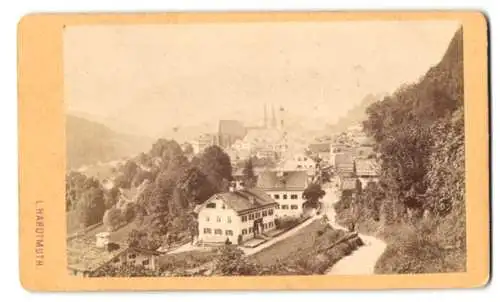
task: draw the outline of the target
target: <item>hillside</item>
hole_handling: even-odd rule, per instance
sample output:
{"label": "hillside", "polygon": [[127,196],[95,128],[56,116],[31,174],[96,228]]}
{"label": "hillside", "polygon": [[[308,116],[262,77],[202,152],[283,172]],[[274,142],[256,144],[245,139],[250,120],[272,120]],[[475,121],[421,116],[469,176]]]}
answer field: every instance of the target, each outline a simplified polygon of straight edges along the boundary
{"label": "hillside", "polygon": [[416,82],[404,85],[391,95],[371,105],[367,110],[368,118],[363,124],[365,132],[374,138],[376,148],[380,155],[382,172],[378,183],[373,183],[358,192],[355,197],[346,197],[336,204],[337,217],[341,223],[355,222],[361,232],[376,236],[387,242],[388,246],[378,261],[375,269],[376,273],[384,274],[399,273],[403,274],[457,272],[463,272],[466,268],[465,165],[463,50],[463,34],[460,28],[452,39],[441,61]]}
{"label": "hillside", "polygon": [[112,130],[104,125],[84,118],[71,115],[66,115],[66,135],[67,157],[67,167],[71,169],[79,167],[83,165],[94,164],[98,162],[104,162],[117,159],[147,150],[151,147],[151,142],[148,138],[144,138],[120,133]]}

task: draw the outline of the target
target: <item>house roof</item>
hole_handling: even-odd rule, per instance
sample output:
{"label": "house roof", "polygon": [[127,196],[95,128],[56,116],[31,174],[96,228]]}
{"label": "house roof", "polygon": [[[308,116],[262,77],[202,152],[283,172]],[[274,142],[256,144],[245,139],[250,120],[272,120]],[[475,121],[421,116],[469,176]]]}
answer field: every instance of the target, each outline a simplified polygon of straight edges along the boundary
{"label": "house roof", "polygon": [[[86,232],[85,233],[67,240],[67,249],[68,267],[80,271],[94,271],[106,264],[114,258],[129,248],[127,241],[130,232],[137,227],[136,223],[132,222],[114,231],[109,233],[109,241],[115,244],[119,247],[112,251],[102,248],[96,247],[96,235],[107,231],[105,226],[101,224],[101,225]],[[146,225],[150,224],[154,217],[153,215],[146,216],[142,224]]]}
{"label": "house roof", "polygon": [[325,152],[329,153],[330,151],[330,143],[314,143],[309,145],[309,150],[314,153],[325,153]]}
{"label": "house roof", "polygon": [[337,154],[335,157],[335,168],[340,175],[347,176],[352,175],[354,172],[354,163],[352,155],[351,155],[347,153],[343,153],[341,154]]}
{"label": "house roof", "polygon": [[277,171],[267,171],[260,174],[259,175],[256,187],[265,190],[272,190],[276,189],[285,190],[303,190],[307,187],[308,175],[306,171],[287,171],[283,172],[283,176],[280,176]]}
{"label": "house roof", "polygon": [[335,164],[336,166],[341,165],[353,165],[354,162],[353,159],[352,155],[348,153],[341,153],[335,155]]}
{"label": "house roof", "polygon": [[245,189],[236,191],[220,193],[215,194],[204,203],[203,205],[196,208],[195,211],[199,211],[204,205],[210,201],[215,198],[221,199],[228,207],[234,210],[238,213],[246,212],[251,210],[268,206],[274,206],[276,203],[271,197],[264,192],[260,190],[256,189]]}
{"label": "house roof", "polygon": [[342,186],[342,190],[352,190],[356,189],[356,185],[357,179],[355,178],[344,178],[342,181],[341,188]]}
{"label": "house roof", "polygon": [[380,167],[376,161],[377,160],[371,159],[358,159],[355,161],[356,167],[356,174],[360,176],[378,176],[380,173]]}
{"label": "house roof", "polygon": [[[233,168],[232,176],[235,177],[240,177],[244,176],[244,168],[238,167],[234,167],[236,168]],[[253,170],[255,174],[257,174],[261,173],[264,171],[268,170],[270,168],[264,167],[255,167],[254,165]]]}

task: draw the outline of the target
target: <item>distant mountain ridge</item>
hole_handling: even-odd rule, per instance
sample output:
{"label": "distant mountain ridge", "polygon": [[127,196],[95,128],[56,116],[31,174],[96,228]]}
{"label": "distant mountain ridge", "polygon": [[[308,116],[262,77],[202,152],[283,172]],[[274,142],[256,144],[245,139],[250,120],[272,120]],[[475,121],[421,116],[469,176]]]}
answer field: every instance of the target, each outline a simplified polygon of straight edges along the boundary
{"label": "distant mountain ridge", "polygon": [[349,127],[359,123],[366,119],[366,109],[372,104],[383,99],[387,94],[385,93],[381,93],[377,94],[369,94],[362,99],[361,102],[351,109],[334,124],[327,126],[329,132],[338,133],[346,131]]}
{"label": "distant mountain ridge", "polygon": [[84,165],[89,165],[101,162],[105,162],[118,159],[135,154],[148,151],[152,143],[152,139],[133,135],[125,134],[117,132],[102,124],[85,118],[67,114],[66,117],[66,137],[67,159],[67,168],[74,169]]}

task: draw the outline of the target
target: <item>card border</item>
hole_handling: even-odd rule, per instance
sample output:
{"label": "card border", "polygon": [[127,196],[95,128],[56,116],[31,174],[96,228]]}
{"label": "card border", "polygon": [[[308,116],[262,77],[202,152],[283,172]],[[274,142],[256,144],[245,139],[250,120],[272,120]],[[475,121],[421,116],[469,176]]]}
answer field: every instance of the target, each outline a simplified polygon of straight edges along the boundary
{"label": "card border", "polygon": [[[487,19],[480,11],[406,11],[402,12],[244,12],[222,13],[139,13],[67,14],[31,14],[23,17],[18,24],[18,122],[19,144],[19,192],[20,274],[22,287],[35,291],[167,290],[287,290],[354,289],[439,288],[461,288],[482,287],[488,283],[490,274],[490,208],[488,61]],[[118,25],[257,22],[320,22],[386,20],[430,20],[454,20],[462,23],[464,47],[466,161],[467,273],[407,275],[337,276],[197,277],[123,278],[85,278],[69,276],[66,267],[66,226],[64,206],[65,144],[65,113],[63,103],[63,28],[67,26],[86,25]],[[43,206],[43,234],[44,266],[36,266],[35,259],[37,228],[36,209]]]}

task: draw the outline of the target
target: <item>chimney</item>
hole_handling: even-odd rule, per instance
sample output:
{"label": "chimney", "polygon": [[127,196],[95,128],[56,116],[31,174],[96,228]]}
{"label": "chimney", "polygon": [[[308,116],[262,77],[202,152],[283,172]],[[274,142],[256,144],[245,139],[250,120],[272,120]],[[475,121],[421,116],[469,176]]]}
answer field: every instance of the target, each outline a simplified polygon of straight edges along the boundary
{"label": "chimney", "polygon": [[249,199],[251,203],[255,205],[259,205],[259,203],[258,203],[256,198],[254,197],[256,196],[250,196]]}
{"label": "chimney", "polygon": [[110,232],[102,232],[97,234],[96,235],[96,247],[101,248],[105,248],[109,243]]}

